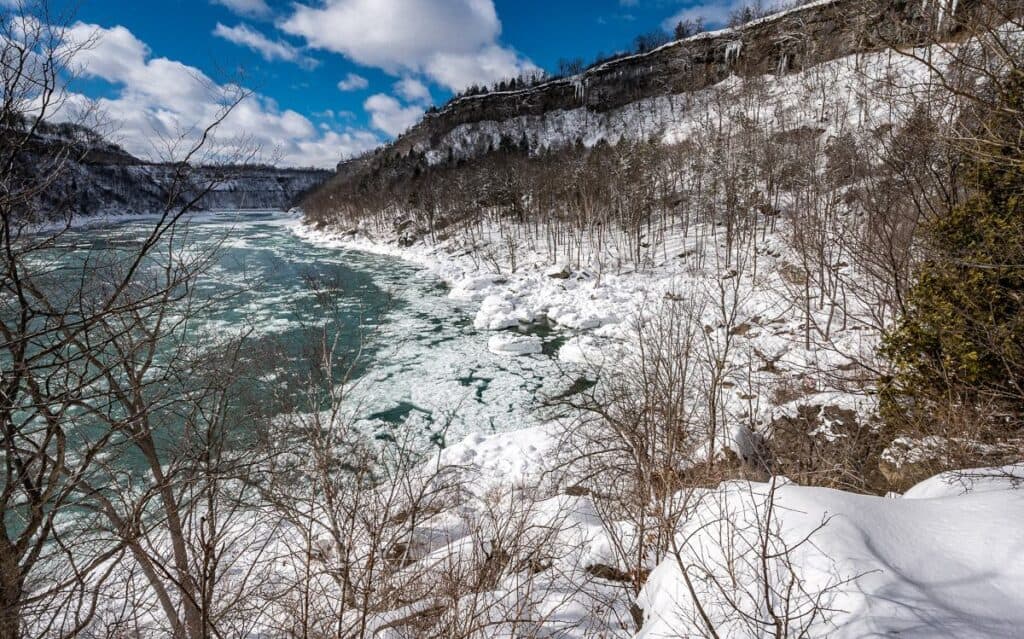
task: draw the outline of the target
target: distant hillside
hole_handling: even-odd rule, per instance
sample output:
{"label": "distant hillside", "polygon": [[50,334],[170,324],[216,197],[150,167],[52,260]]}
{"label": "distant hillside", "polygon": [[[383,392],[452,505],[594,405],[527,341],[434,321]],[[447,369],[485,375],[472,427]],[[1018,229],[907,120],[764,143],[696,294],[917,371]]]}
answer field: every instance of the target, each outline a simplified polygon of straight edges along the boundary
{"label": "distant hillside", "polygon": [[210,189],[193,208],[202,210],[249,209],[287,209],[296,205],[303,195],[323,183],[332,173],[328,170],[279,168],[261,165],[183,167],[173,164],[153,163],[139,159],[87,128],[67,123],[41,126],[27,157],[20,158],[24,172],[39,171],[42,164],[49,162],[56,156],[67,158],[54,184],[39,196],[39,209],[44,212],[57,210],[89,215],[156,212],[166,208],[184,206],[205,190]]}

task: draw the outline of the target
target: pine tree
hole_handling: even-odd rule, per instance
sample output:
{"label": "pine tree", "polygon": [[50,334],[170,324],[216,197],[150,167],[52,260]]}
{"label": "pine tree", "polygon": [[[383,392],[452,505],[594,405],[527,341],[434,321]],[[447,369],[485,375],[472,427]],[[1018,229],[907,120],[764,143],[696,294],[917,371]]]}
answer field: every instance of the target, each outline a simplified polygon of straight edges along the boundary
{"label": "pine tree", "polygon": [[[987,151],[973,158],[966,200],[947,214],[927,224],[924,235],[925,259],[919,268],[907,310],[895,330],[886,337],[883,352],[894,363],[895,374],[883,397],[883,413],[897,427],[910,423],[941,423],[950,410],[972,411],[1003,432],[1019,430],[1024,418],[1024,155],[1020,146],[1020,129],[1012,117],[995,116],[989,131],[1001,131],[1006,142],[996,155]],[[1002,113],[1016,113],[1024,106],[1024,75],[1015,79],[1022,90],[1012,96]]]}

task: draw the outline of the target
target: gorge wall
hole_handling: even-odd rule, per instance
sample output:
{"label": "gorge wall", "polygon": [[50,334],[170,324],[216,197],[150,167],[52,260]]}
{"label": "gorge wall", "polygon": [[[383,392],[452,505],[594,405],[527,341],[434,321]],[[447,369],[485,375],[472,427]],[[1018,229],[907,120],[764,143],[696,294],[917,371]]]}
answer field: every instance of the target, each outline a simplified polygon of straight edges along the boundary
{"label": "gorge wall", "polygon": [[102,215],[158,212],[191,204],[194,210],[221,210],[244,209],[285,210],[297,205],[301,198],[329,178],[333,174],[329,170],[280,168],[262,165],[196,166],[146,162],[128,153],[87,128],[65,123],[42,125],[34,138],[16,159],[18,170],[29,176],[49,175],[47,187],[38,194],[36,205],[40,211],[86,215]]}
{"label": "gorge wall", "polygon": [[[717,84],[732,76],[786,75],[841,57],[921,44],[939,28],[950,39],[961,37],[975,12],[984,10],[977,0],[961,0],[950,16],[943,1],[871,0],[820,0],[733,28],[704,33],[670,43],[646,53],[625,56],[592,67],[575,76],[551,80],[530,88],[457,98],[424,119],[391,144],[339,165],[333,182],[366,181],[369,176],[401,177],[423,167],[450,161],[468,161],[504,143],[532,153],[570,143],[592,144],[602,139],[609,120],[629,118],[621,114],[635,105],[668,99],[667,109],[675,108],[672,97],[689,95]],[[664,103],[651,108],[667,108]]]}

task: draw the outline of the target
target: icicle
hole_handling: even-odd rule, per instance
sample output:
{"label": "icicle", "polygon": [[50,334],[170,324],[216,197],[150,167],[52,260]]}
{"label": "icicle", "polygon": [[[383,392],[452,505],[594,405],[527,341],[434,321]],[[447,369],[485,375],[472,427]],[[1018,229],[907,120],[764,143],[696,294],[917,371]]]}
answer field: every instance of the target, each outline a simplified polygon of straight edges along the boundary
{"label": "icicle", "polygon": [[[948,17],[951,21],[955,17],[958,7],[959,0],[934,0],[936,4],[936,27],[942,27],[945,23]],[[932,0],[924,0],[924,8],[927,9]]]}
{"label": "icicle", "polygon": [[790,57],[788,53],[783,53],[779,60],[777,69],[776,74],[780,76],[785,74],[788,70],[789,67]]}
{"label": "icicle", "polygon": [[727,63],[731,63],[738,58],[743,46],[742,41],[736,40],[728,43],[726,47],[725,58]]}
{"label": "icicle", "polygon": [[586,78],[582,75],[577,75],[572,80],[575,92],[575,99],[581,102],[584,100],[586,92]]}

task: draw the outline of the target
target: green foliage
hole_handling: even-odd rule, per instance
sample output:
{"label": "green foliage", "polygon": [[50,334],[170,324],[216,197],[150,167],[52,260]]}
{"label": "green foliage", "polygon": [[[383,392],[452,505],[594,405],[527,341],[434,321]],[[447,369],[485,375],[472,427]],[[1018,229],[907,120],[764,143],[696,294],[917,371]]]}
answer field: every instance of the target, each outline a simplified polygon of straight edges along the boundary
{"label": "green foliage", "polygon": [[973,422],[971,438],[987,432],[999,437],[1018,432],[1024,418],[1024,154],[1021,119],[1024,108],[1024,72],[1011,71],[991,107],[975,115],[982,124],[972,136],[979,142],[965,152],[972,168],[966,182],[967,200],[924,226],[923,257],[904,317],[884,341],[883,352],[894,364],[895,374],[883,391],[882,414],[893,427],[929,424],[933,432],[943,429],[962,437],[964,425]]}
{"label": "green foliage", "polygon": [[959,206],[925,227],[925,259],[917,273],[917,281],[910,294],[908,310],[895,330],[886,337],[883,350],[893,363],[896,372],[882,405],[888,419],[912,417],[909,413],[934,410],[936,406],[988,407],[1003,417],[1024,415],[1024,216],[1024,164],[1017,149],[1008,147],[1001,157],[977,161],[968,179],[969,198]]}

